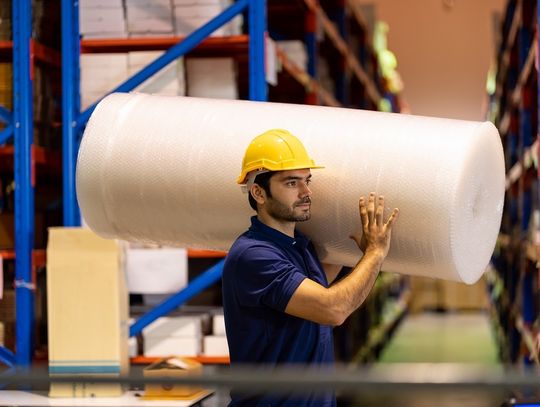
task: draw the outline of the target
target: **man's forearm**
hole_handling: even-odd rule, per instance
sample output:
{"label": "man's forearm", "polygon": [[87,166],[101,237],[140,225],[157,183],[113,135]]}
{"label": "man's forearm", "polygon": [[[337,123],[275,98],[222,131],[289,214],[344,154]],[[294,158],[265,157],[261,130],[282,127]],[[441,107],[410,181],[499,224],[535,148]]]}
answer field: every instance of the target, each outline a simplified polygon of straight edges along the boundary
{"label": "man's forearm", "polygon": [[367,250],[362,258],[348,275],[332,285],[329,289],[330,296],[333,306],[338,308],[345,319],[365,301],[375,282],[378,275],[384,259],[384,254],[377,250]]}

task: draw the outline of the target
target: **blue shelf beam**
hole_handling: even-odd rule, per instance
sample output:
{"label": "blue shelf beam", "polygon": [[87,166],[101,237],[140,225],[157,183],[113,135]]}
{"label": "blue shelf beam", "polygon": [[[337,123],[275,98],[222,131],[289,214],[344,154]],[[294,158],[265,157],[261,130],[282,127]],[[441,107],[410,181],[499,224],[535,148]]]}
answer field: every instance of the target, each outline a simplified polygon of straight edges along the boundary
{"label": "blue shelf beam", "polygon": [[15,246],[17,254],[15,261],[16,319],[16,350],[15,361],[18,366],[26,367],[31,364],[33,344],[34,304],[34,295],[32,277],[32,253],[34,238],[34,188],[32,180],[32,165],[31,161],[33,137],[32,86],[30,47],[32,15],[31,0],[20,0],[12,2],[13,52],[13,80],[13,123],[14,145],[15,210]]}
{"label": "blue shelf beam", "polygon": [[4,347],[0,346],[0,362],[8,366],[9,367],[13,367],[15,364],[15,354],[8,349]]}
{"label": "blue shelf beam", "polygon": [[173,295],[153,309],[138,319],[130,328],[130,336],[135,336],[143,331],[143,329],[158,318],[167,314],[179,307],[201,292],[220,280],[222,273],[224,260],[221,261],[190,282],[189,285],[178,293]]}
{"label": "blue shelf beam", "polygon": [[0,132],[0,145],[1,145],[7,142],[13,135],[13,126],[14,125],[10,124],[8,126],[1,131]]}

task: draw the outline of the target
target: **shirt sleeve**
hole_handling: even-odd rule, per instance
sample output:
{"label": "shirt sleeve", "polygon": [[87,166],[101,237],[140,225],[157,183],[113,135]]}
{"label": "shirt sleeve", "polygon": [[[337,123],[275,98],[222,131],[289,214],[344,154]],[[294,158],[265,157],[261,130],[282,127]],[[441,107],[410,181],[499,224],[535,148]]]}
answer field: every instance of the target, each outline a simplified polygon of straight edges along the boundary
{"label": "shirt sleeve", "polygon": [[306,277],[301,271],[276,248],[261,245],[249,247],[239,256],[234,278],[236,294],[241,305],[246,306],[267,306],[280,311],[284,311],[290,299],[300,284]]}

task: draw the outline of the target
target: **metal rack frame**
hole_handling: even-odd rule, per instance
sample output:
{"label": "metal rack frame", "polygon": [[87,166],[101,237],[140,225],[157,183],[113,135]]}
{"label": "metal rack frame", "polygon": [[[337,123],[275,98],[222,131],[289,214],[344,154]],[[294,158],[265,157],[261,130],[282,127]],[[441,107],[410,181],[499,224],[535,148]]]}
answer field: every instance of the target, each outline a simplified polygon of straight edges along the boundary
{"label": "metal rack frame", "polygon": [[[32,88],[33,73],[31,45],[32,21],[31,0],[18,0],[13,2],[13,16],[12,20],[13,34],[13,113],[0,106],[0,120],[8,125],[0,133],[0,145],[14,135],[15,155],[15,189],[16,301],[16,352],[0,346],[0,361],[11,367],[29,367],[32,361],[34,313],[34,284],[32,278],[32,253],[34,237],[34,189],[32,153],[33,135]],[[75,192],[75,172],[76,158],[83,129],[97,103],[81,113],[80,108],[80,53],[79,8],[77,0],[61,0],[62,40],[62,106],[63,168],[63,220],[65,226],[80,226],[80,215]],[[267,101],[264,46],[266,31],[266,0],[237,0],[233,5],[185,38],[147,66],[110,92],[129,92],[171,62],[192,50],[214,31],[239,14],[247,11],[249,26],[249,98],[255,101]],[[135,335],[155,319],[184,303],[192,297],[221,278],[222,260],[189,284],[186,288],[163,303],[137,321],[130,329],[130,335]]]}

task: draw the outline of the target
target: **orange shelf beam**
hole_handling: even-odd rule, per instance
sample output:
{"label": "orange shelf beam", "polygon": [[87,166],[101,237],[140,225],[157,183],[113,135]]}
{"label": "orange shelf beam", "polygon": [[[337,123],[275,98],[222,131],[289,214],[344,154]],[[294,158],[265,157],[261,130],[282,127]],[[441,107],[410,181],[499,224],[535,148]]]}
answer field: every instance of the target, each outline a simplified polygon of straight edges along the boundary
{"label": "orange shelf beam", "polygon": [[[33,250],[33,258],[34,266],[37,267],[45,265],[46,261],[46,250],[41,249],[39,250]],[[13,250],[0,250],[0,257],[4,260],[14,260],[16,256],[15,251]]]}
{"label": "orange shelf beam", "polygon": [[[31,40],[30,45],[30,51],[32,56],[38,61],[46,63],[57,67],[61,66],[61,56],[59,52],[48,47],[34,40]],[[11,59],[13,45],[12,41],[0,41],[0,54],[9,56]]]}
{"label": "orange shelf beam", "polygon": [[217,251],[206,250],[194,249],[188,249],[188,257],[191,258],[222,258],[226,256],[227,252]]}
{"label": "orange shelf beam", "polygon": [[[107,39],[82,39],[80,45],[81,53],[105,53],[156,50],[166,50],[183,40],[186,37],[152,37],[150,38],[129,38]],[[235,54],[247,54],[249,45],[249,37],[246,35],[236,35],[238,36],[218,37],[210,37],[205,40],[190,53],[190,55],[209,56],[219,57],[219,56]]]}
{"label": "orange shelf beam", "polygon": [[[42,147],[33,145],[32,148],[32,160],[34,165],[44,166],[46,168],[57,174],[61,174],[62,168],[61,156],[59,152],[52,152]],[[0,170],[6,171],[7,170],[13,169],[14,161],[14,146],[10,145],[6,146],[0,147]]]}

